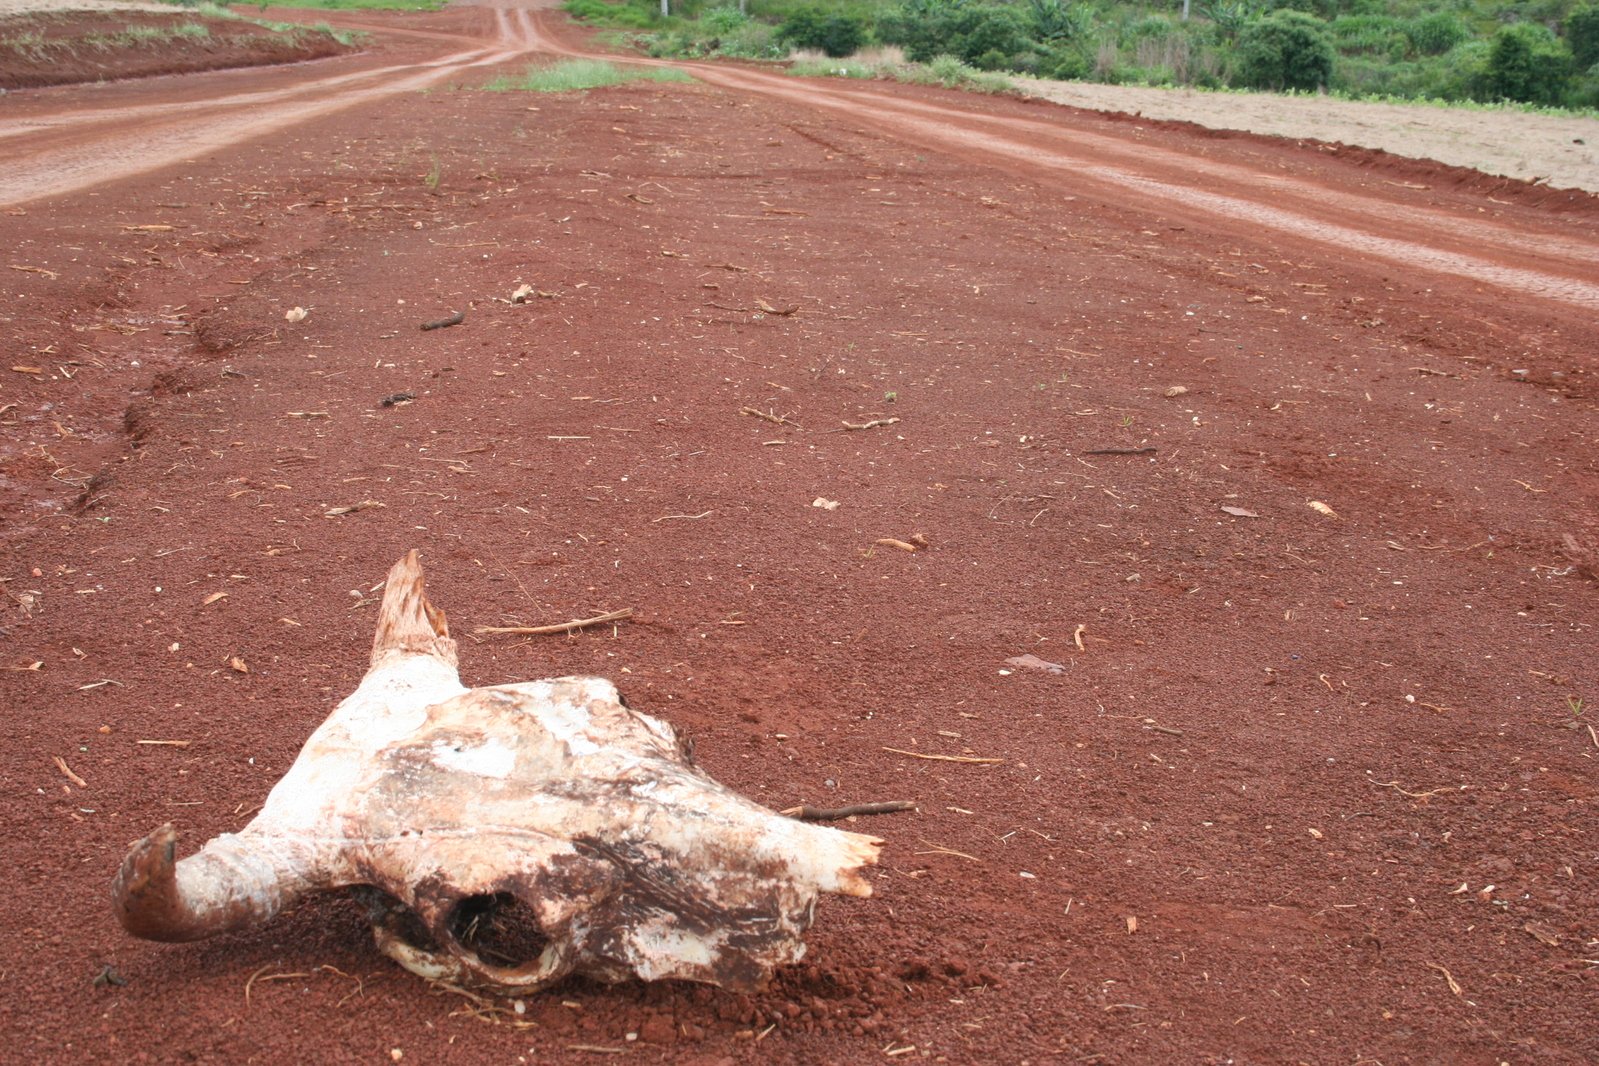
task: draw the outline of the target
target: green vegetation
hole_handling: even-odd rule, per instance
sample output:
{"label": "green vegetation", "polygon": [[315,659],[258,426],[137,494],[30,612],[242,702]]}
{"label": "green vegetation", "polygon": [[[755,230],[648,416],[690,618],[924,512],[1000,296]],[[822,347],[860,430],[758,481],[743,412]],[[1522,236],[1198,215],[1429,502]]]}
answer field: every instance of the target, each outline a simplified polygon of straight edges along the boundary
{"label": "green vegetation", "polygon": [[840,59],[799,57],[790,67],[792,73],[802,76],[827,76],[872,79],[887,79],[913,84],[934,85],[992,94],[1015,91],[1014,83],[1002,73],[979,70],[950,55],[935,56],[928,64],[900,61],[891,52],[874,56],[862,55]]}
{"label": "green vegetation", "polygon": [[685,82],[693,80],[686,74],[676,69],[632,66],[621,67],[604,61],[574,59],[551,65],[531,65],[521,77],[500,76],[482,87],[487,91],[569,92],[622,84],[630,81]]}
{"label": "green vegetation", "polygon": [[863,63],[841,62],[863,50],[898,48],[912,65],[950,56],[969,69],[1123,83],[1327,92],[1346,97],[1529,105],[1587,110],[1599,108],[1599,0],[1194,0],[1186,21],[1176,0],[1159,5],[1125,0],[741,0],[668,0],[671,16],[661,16],[661,0],[567,0],[565,9],[578,18],[621,31],[622,38],[652,56],[786,59],[794,50],[826,56],[830,62],[803,68],[855,76],[903,76],[908,66],[887,57]]}

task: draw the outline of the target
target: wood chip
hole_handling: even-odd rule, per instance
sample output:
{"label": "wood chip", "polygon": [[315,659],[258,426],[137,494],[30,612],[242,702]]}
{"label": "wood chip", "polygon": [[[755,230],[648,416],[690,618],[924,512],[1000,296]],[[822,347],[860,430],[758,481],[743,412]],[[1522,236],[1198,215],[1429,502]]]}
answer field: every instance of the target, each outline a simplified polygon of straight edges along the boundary
{"label": "wood chip", "polygon": [[246,661],[240,657],[235,655],[230,657],[228,663],[231,669],[237,673],[246,674],[250,674],[250,669]]}
{"label": "wood chip", "polygon": [[764,299],[758,297],[756,302],[761,311],[768,314],[785,317],[795,314],[799,309],[798,305],[779,307],[773,305]]}
{"label": "wood chip", "polygon": [[387,506],[381,502],[373,500],[364,500],[352,505],[332,508],[324,512],[324,517],[335,517],[375,508],[383,508]]}
{"label": "wood chip", "polygon": [[228,592],[215,592],[206,597],[202,602],[202,606],[208,606],[212,604],[228,597]]}
{"label": "wood chip", "polygon": [[1259,514],[1245,508],[1228,505],[1221,505],[1220,509],[1225,513],[1234,517],[1249,518],[1260,518]]}
{"label": "wood chip", "polygon": [[1078,624],[1073,633],[1073,641],[1079,652],[1086,651],[1085,645],[1083,637],[1086,631],[1086,625]]}
{"label": "wood chip", "polygon": [[921,753],[884,746],[881,750],[923,760],[976,764],[1000,764],[1005,761],[1001,758],[941,755]]}
{"label": "wood chip", "polygon": [[1025,669],[1033,669],[1052,674],[1065,674],[1066,668],[1061,664],[1045,660],[1030,653],[1024,655],[1011,657],[1004,660],[1004,664]]}
{"label": "wood chip", "polygon": [[165,746],[183,748],[187,748],[193,741],[187,740],[145,739],[135,740],[135,744],[149,746]]}
{"label": "wood chip", "polygon": [[1544,923],[1529,921],[1522,926],[1523,931],[1533,936],[1546,946],[1554,947],[1560,945],[1560,937],[1555,933]]}
{"label": "wood chip", "polygon": [[1458,997],[1463,995],[1463,989],[1454,978],[1448,969],[1441,965],[1434,963],[1426,963],[1427,967],[1439,971],[1444,977],[1451,992]]}
{"label": "wood chip", "polygon": [[1337,519],[1340,517],[1332,507],[1324,502],[1319,500],[1311,500],[1306,502],[1310,508],[1325,516]]}

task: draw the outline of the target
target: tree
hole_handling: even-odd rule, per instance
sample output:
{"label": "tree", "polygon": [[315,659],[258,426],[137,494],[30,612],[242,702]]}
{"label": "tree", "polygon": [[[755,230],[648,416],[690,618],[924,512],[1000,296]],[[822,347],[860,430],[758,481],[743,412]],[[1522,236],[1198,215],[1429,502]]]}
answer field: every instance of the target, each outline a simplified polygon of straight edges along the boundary
{"label": "tree", "polygon": [[1277,10],[1246,25],[1239,34],[1237,80],[1247,87],[1280,90],[1288,89],[1310,91],[1324,87],[1331,77],[1335,51],[1330,30],[1322,20],[1306,13],[1290,10]]}
{"label": "tree", "polygon": [[1588,72],[1599,60],[1599,7],[1589,6],[1572,12],[1567,19],[1564,27],[1566,40],[1572,55],[1578,73]]}
{"label": "tree", "polygon": [[1491,98],[1543,104],[1557,104],[1570,81],[1571,55],[1546,27],[1536,24],[1520,23],[1501,28],[1494,37],[1485,78],[1487,93]]}

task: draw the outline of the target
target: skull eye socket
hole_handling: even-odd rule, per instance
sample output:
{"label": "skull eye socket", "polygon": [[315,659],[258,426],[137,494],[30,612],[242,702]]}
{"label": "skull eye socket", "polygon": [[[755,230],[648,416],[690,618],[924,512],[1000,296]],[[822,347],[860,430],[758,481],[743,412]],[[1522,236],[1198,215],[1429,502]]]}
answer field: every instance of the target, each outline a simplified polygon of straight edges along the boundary
{"label": "skull eye socket", "polygon": [[551,943],[533,908],[512,893],[499,892],[467,897],[461,900],[450,915],[448,928],[451,935],[459,945],[490,965],[508,968],[517,968],[539,960]]}

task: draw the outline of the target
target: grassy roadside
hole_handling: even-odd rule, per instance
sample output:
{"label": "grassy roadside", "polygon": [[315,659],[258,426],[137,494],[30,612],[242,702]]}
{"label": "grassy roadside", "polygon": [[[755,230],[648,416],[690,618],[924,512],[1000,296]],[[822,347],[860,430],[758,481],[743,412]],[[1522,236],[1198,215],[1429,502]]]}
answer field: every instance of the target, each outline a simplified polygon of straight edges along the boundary
{"label": "grassy roadside", "polygon": [[120,10],[107,12],[37,11],[0,19],[0,88],[13,89],[305,60],[341,54],[357,46],[366,35],[322,25],[312,26],[248,18],[224,8],[206,5],[171,11]]}

